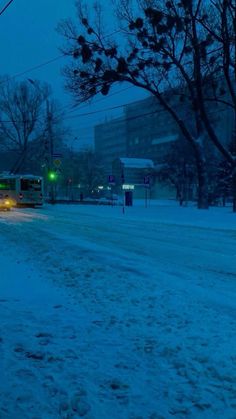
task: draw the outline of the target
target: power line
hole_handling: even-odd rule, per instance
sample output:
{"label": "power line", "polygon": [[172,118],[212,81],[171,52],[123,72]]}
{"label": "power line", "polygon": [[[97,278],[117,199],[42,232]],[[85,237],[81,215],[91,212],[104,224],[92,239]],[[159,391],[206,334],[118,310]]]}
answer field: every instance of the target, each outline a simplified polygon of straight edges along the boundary
{"label": "power line", "polygon": [[[106,111],[121,108],[126,106],[129,104],[121,104],[123,105],[118,105],[116,106],[103,109],[95,111],[85,113],[81,114],[73,115],[63,118],[65,119],[73,119],[79,117],[92,115]],[[15,123],[19,121],[13,120],[1,120],[0,118],[0,122],[5,123]],[[33,121],[41,121],[39,120],[41,119],[37,118]],[[28,122],[28,120],[23,120],[22,123]]]}
{"label": "power line", "polygon": [[[65,119],[70,119],[79,117],[88,116],[103,112],[111,110],[119,109],[120,108],[127,107],[128,105],[132,105],[132,104],[140,101],[135,101],[137,102],[133,102],[119,105],[103,109],[80,114],[65,117]],[[158,110],[157,110],[143,114],[138,115],[138,117],[145,116],[149,115],[153,113],[160,113],[169,112],[165,109],[160,109]],[[216,111],[213,113],[217,113],[217,111]],[[127,120],[127,118],[126,118],[123,120]],[[140,100],[144,100],[146,99],[142,99]],[[115,119],[114,120],[115,122]]]}
{"label": "power line", "polygon": [[121,104],[123,105],[119,105],[103,109],[80,114],[68,116],[67,118],[66,115],[64,119],[73,119],[78,117],[87,116],[93,115],[96,114],[107,111],[117,109],[122,108],[128,105],[126,104]]}
{"label": "power line", "polygon": [[59,56],[58,56],[50,60],[44,62],[40,64],[30,68],[22,72],[16,74],[5,79],[1,81],[0,80],[0,84],[3,84],[15,78],[19,77],[28,73],[35,70],[47,65],[60,59],[64,57],[66,55],[64,54]]}
{"label": "power line", "polygon": [[0,15],[2,15],[10,5],[13,1],[14,0],[10,0],[3,8],[0,12]]}
{"label": "power line", "polygon": [[[118,108],[123,108],[131,103],[125,103],[127,104],[123,104],[107,108],[99,110],[89,112],[75,115],[73,115],[63,118],[66,119],[72,119],[80,117],[93,115],[96,114],[107,111],[111,110],[120,109]],[[1,120],[0,118],[0,122],[5,123],[14,123],[19,121],[13,120]],[[21,122],[24,123],[29,121],[27,120],[25,120]],[[39,120],[38,118],[33,121],[37,121]]]}
{"label": "power line", "polygon": [[[1,81],[0,80],[0,84],[6,83],[8,81],[26,74],[47,65],[60,59],[66,56],[66,53],[56,57],[28,69],[22,72],[16,74]],[[100,110],[79,114],[66,117],[64,119],[72,119],[85,116],[94,115],[103,112],[118,109],[126,106],[130,104],[123,104],[121,105],[115,106]],[[141,117],[151,115],[157,113],[168,112],[165,110],[159,110],[151,112],[134,116],[130,119],[135,119]],[[106,97],[96,101],[93,105],[107,99],[108,98],[119,93],[135,87],[136,86],[130,86],[126,88],[112,94]],[[13,0],[10,0],[0,12],[0,15],[9,7]],[[111,36],[119,32],[122,32],[122,30],[117,30],[112,33],[103,36],[103,38]],[[14,123],[17,121],[11,120],[2,120],[0,122],[5,123]],[[74,112],[77,110],[70,110],[64,115],[67,115],[72,112]],[[88,104],[81,107],[80,109],[83,109],[91,105]],[[62,110],[69,107],[67,106],[63,107]],[[124,121],[131,120],[126,118]],[[34,120],[39,122],[39,119]],[[22,121],[23,123],[28,121]],[[121,122],[120,120],[116,122]]]}
{"label": "power line", "polygon": [[[30,72],[38,69],[49,64],[58,60],[68,55],[65,53],[64,53],[59,56],[53,58],[47,61],[43,62],[42,63],[27,69],[22,72],[16,74],[5,79],[1,81],[0,80],[0,84],[6,83],[8,81],[26,74]],[[6,8],[15,0],[10,0],[4,8],[0,11],[0,16],[6,9]],[[119,32],[121,32],[121,30],[117,30],[109,34],[103,36],[103,38],[105,38],[113,35]]]}
{"label": "power line", "polygon": [[[143,118],[149,116],[155,115],[157,114],[168,113],[168,111],[164,109],[160,109],[140,114],[129,117],[124,117],[122,120],[120,117],[119,121],[116,117],[107,123],[105,122],[96,125],[107,125],[110,123],[115,123],[117,127],[118,124],[125,124],[130,121],[137,120],[135,119]],[[183,122],[189,121],[189,117],[187,116],[183,117],[185,118],[181,118]],[[218,114],[218,111],[213,111],[215,112],[211,112],[211,116],[212,115]],[[83,127],[83,129],[90,128],[88,127]],[[224,109],[224,112],[228,111],[226,110],[228,109]],[[73,132],[76,132],[76,129],[74,129]],[[80,127],[77,129],[79,130],[82,128]],[[107,129],[110,129],[108,125]],[[81,116],[83,116],[82,113]],[[123,105],[126,106],[128,105]]]}
{"label": "power line", "polygon": [[[102,101],[109,99],[111,97],[128,90],[136,87],[134,86],[130,86],[123,89],[121,89],[113,93],[109,94],[110,95],[97,100],[90,104],[86,104],[80,107],[80,109],[83,109],[88,107],[92,105],[96,105],[96,104],[101,102]],[[73,112],[75,112],[79,109],[72,109],[65,113],[65,115],[69,114]],[[61,107],[61,110],[68,108],[68,105]],[[79,105],[71,105],[70,108],[75,108]]]}
{"label": "power line", "polygon": [[[113,110],[126,107],[135,103],[136,103],[140,101],[136,101],[134,102],[128,103],[111,107],[95,111],[68,116],[68,117],[63,119],[71,119],[83,117],[92,115],[111,110]],[[113,122],[120,123],[139,118],[151,115],[158,113],[160,114],[169,112],[165,109],[158,109],[153,111],[145,113],[142,113],[129,118],[125,118],[117,120],[117,118],[111,119],[110,123],[111,122]],[[0,118],[0,123],[15,123],[20,121],[12,120],[1,120]],[[215,112],[211,112],[211,114],[218,114],[218,111],[213,111]],[[184,121],[188,120],[190,118],[180,118]],[[221,112],[225,112],[229,108],[224,108],[226,109],[221,110]],[[39,117],[33,121],[37,121],[41,122],[40,121]],[[23,120],[22,123],[28,122],[28,120]],[[145,100],[147,99],[143,99],[141,100]]]}

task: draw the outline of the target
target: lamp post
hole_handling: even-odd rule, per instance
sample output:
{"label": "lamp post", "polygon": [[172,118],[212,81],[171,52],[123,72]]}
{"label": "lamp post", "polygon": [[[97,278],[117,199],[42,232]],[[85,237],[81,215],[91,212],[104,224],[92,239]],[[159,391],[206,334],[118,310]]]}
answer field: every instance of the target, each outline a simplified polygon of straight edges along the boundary
{"label": "lamp post", "polygon": [[[74,195],[73,191],[74,185],[74,144],[78,139],[78,137],[76,136],[72,139],[70,147],[71,155],[71,165],[72,163],[71,177],[68,181],[68,193],[69,191],[69,187],[70,185],[71,195],[71,199],[74,200]],[[69,197],[69,192],[68,194],[68,199]]]}
{"label": "lamp post", "polygon": [[55,204],[55,181],[57,180],[57,176],[55,171],[53,168],[53,161],[54,145],[54,141],[52,129],[52,113],[50,109],[49,102],[47,99],[46,104],[46,112],[47,128],[49,143],[49,151],[48,180],[49,180],[51,185],[50,189],[51,201],[52,204]]}

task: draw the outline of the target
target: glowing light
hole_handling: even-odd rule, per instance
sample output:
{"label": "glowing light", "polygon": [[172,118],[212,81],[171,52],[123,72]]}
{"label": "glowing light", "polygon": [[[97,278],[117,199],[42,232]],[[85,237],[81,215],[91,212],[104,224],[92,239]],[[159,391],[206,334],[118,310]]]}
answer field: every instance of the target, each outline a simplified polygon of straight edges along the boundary
{"label": "glowing light", "polygon": [[48,174],[48,179],[51,181],[55,181],[57,177],[56,173],[54,171],[50,171]]}
{"label": "glowing light", "polygon": [[123,184],[122,187],[123,190],[134,190],[134,185],[128,184]]}

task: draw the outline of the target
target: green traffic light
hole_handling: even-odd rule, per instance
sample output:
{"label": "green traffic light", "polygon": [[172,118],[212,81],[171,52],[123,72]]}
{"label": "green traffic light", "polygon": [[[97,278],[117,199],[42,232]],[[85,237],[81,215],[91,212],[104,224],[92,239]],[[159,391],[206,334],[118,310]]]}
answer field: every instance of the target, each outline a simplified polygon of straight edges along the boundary
{"label": "green traffic light", "polygon": [[52,172],[52,171],[48,173],[48,176],[49,180],[53,181],[56,180],[56,176],[57,177],[55,172]]}

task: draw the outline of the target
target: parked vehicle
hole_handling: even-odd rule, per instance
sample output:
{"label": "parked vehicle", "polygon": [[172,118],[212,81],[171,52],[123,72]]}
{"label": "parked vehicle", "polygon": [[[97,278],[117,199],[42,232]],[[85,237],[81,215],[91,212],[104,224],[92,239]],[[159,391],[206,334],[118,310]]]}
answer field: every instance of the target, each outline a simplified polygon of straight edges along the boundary
{"label": "parked vehicle", "polygon": [[109,205],[122,205],[123,203],[123,201],[121,197],[117,195],[114,194],[110,197],[102,197],[97,200],[98,204]]}

